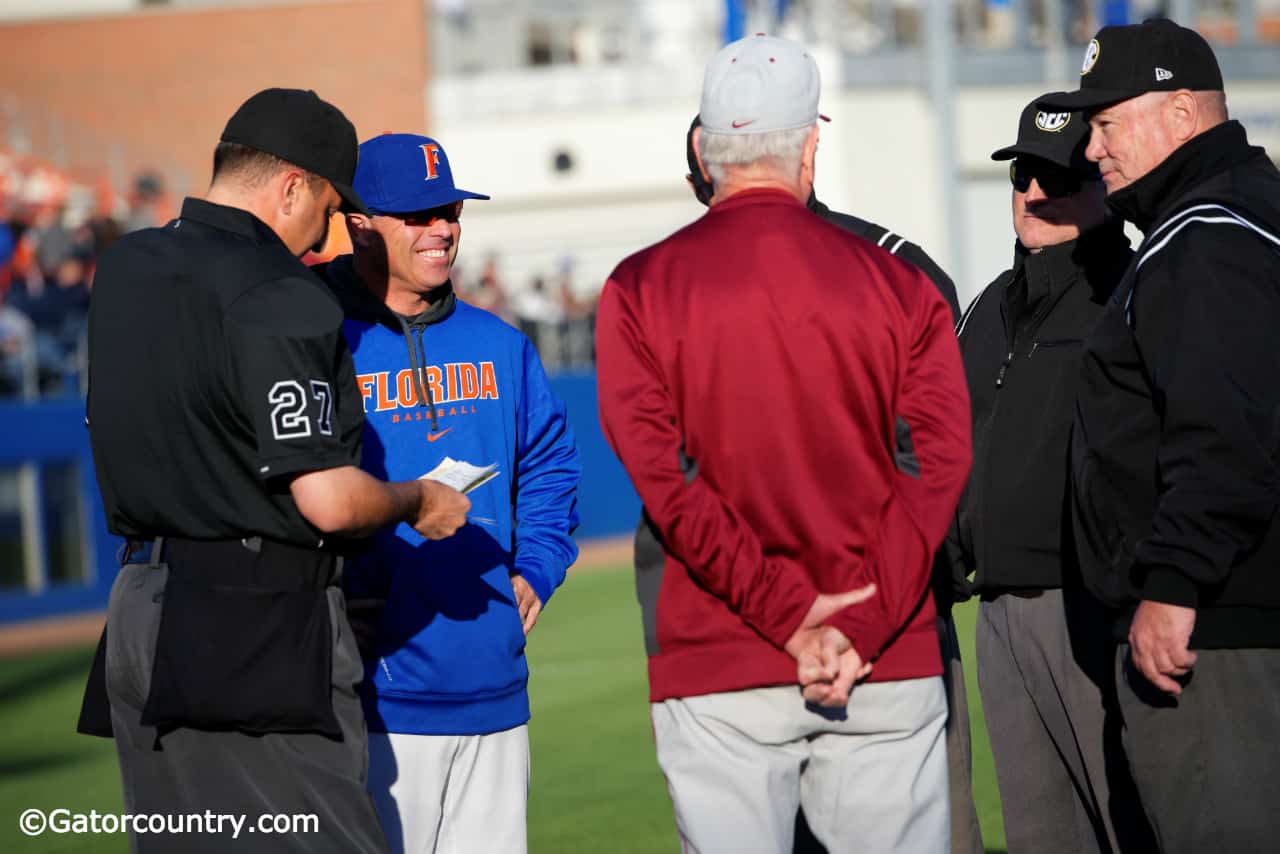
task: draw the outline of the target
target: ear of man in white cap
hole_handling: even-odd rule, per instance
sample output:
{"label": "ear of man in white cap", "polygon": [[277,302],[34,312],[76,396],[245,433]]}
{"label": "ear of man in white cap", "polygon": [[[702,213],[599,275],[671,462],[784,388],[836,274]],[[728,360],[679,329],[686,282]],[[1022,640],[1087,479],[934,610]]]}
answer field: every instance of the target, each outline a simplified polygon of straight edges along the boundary
{"label": "ear of man in white cap", "polygon": [[758,34],[728,44],[713,57],[706,68],[700,106],[701,126],[711,132],[725,134],[752,134],[795,129],[812,125],[819,119],[830,120],[819,112],[820,76],[816,60],[800,45],[778,37]]}

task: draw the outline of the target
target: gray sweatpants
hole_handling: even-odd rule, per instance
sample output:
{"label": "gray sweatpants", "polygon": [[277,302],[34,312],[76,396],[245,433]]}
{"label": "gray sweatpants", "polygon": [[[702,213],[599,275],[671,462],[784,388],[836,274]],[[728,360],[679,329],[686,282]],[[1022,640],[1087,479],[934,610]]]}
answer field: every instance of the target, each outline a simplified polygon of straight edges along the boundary
{"label": "gray sweatpants", "polygon": [[[937,624],[943,665],[948,711],[945,738],[948,761],[949,803],[951,826],[951,854],[984,854],[984,847],[972,792],[972,762],[970,722],[964,673],[953,617],[949,614],[937,618]],[[830,854],[814,838],[802,811],[798,817],[795,854]]]}
{"label": "gray sweatpants", "polygon": [[1128,773],[1119,739],[1119,716],[1112,683],[1112,644],[1103,608],[1085,592],[1055,590],[1028,597],[1007,593],[980,604],[976,633],[976,650],[980,690],[996,768],[1009,854],[1033,853],[1094,854],[1098,852],[1150,852],[1151,841]]}
{"label": "gray sweatpants", "polygon": [[[334,587],[327,591],[334,636],[332,701],[344,738],[340,741],[313,734],[268,734],[260,736],[179,728],[162,736],[138,723],[149,691],[163,593],[168,572],[164,565],[130,564],[122,568],[114,584],[109,601],[106,661],[106,685],[128,812],[168,815],[217,814],[244,816],[246,823],[236,839],[228,823],[221,833],[131,834],[131,852],[178,852],[332,852],[336,854],[386,854],[386,844],[366,784],[367,764],[365,723],[354,688],[363,675],[358,652],[346,620],[341,592]],[[316,816],[315,825],[295,825],[301,832],[278,832],[284,821],[250,831],[262,816]]]}
{"label": "gray sweatpants", "polygon": [[667,781],[684,850],[687,854],[779,854],[791,851],[797,810],[802,804],[813,834],[831,852],[946,854],[950,837],[946,751],[944,731],[948,711],[941,677],[857,685],[846,710],[820,711],[806,705],[797,686],[770,687],[667,700],[651,707],[659,763]]}
{"label": "gray sweatpants", "polygon": [[1124,725],[1123,740],[1143,806],[1151,822],[1163,854],[1200,854],[1204,852],[1260,852],[1280,850],[1280,752],[1275,745],[1280,729],[1280,649],[1197,650],[1197,661],[1181,695],[1175,698],[1157,690],[1128,662],[1129,645],[1122,645],[1116,655],[1117,680]]}

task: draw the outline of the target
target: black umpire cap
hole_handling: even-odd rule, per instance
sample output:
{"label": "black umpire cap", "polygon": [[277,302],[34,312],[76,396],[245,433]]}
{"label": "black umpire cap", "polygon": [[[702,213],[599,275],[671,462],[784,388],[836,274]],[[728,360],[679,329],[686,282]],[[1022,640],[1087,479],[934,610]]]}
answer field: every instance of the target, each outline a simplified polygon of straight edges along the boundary
{"label": "black umpire cap", "polygon": [[1090,136],[1090,129],[1081,112],[1042,110],[1040,105],[1047,99],[1066,94],[1060,92],[1042,96],[1034,100],[1025,107],[1020,118],[1016,143],[992,152],[991,159],[997,161],[1009,160],[1021,156],[1033,156],[1077,172],[1083,176],[1096,177],[1099,168],[1085,157]]}
{"label": "black umpire cap", "polygon": [[368,215],[366,207],[352,187],[358,156],[358,139],[354,126],[338,108],[321,99],[311,90],[271,88],[257,93],[244,102],[228,121],[220,141],[243,145],[272,155],[328,180],[344,201],[343,210]]}
{"label": "black umpire cap", "polygon": [[1195,31],[1165,19],[1150,19],[1141,24],[1103,27],[1088,45],[1081,71],[1080,90],[1044,97],[1040,102],[1043,108],[1053,110],[1088,110],[1108,106],[1149,92],[1186,90],[1199,91],[1223,91],[1223,80],[1217,60],[1207,41]]}

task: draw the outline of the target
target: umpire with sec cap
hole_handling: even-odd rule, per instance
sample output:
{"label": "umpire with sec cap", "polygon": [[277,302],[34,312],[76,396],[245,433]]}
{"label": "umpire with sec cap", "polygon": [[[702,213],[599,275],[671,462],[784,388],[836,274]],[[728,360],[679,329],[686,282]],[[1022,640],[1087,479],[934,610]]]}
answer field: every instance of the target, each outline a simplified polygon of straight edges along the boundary
{"label": "umpire with sec cap", "polygon": [[1164,852],[1274,850],[1280,830],[1274,795],[1280,779],[1274,744],[1280,725],[1280,352],[1275,337],[1280,320],[1280,174],[1263,149],[1249,145],[1244,128],[1228,117],[1222,77],[1213,51],[1201,36],[1166,19],[1101,29],[1086,51],[1079,91],[1042,100],[1045,109],[1087,110],[1092,132],[1086,156],[1099,164],[1110,206],[1145,233],[1135,258],[1085,345],[1072,448],[1074,536],[1086,585],[1115,611],[1119,703],[1123,714],[1125,747],[1142,802]]}
{"label": "umpire with sec cap", "polygon": [[1072,854],[1150,851],[1150,838],[1125,767],[1118,734],[1106,726],[1116,719],[1112,656],[1104,609],[1080,584],[1078,570],[1064,539],[1071,529],[1063,514],[1068,478],[1067,456],[1083,340],[1096,321],[1133,256],[1121,219],[1108,213],[1099,168],[1084,156],[1090,130],[1079,112],[1042,112],[1033,101],[1022,110],[1015,142],[994,152],[991,159],[1010,162],[1012,222],[1017,236],[1012,265],[979,294],[960,324],[959,338],[972,404],[975,465],[946,542],[959,592],[969,586],[965,577],[974,572],[973,590],[982,596],[975,630],[978,676],[988,727],[999,736],[992,746],[1009,851]]}
{"label": "umpire with sec cap", "polygon": [[[459,493],[430,481],[383,483],[360,470],[363,406],[342,334],[342,311],[325,286],[298,259],[325,240],[331,216],[339,210],[366,211],[350,185],[357,161],[356,130],[341,112],[309,91],[270,88],[249,98],[230,119],[215,152],[212,184],[205,199],[186,199],[179,220],[127,236],[112,247],[99,264],[90,318],[88,423],[109,530],[126,538],[125,563],[112,588],[104,639],[105,689],[129,813],[244,815],[251,826],[264,814],[316,815],[317,832],[291,836],[243,832],[235,841],[237,851],[382,852],[387,848],[365,785],[366,737],[355,686],[363,672],[338,589],[341,542],[402,520],[430,538],[449,537],[463,522],[470,502]],[[230,832],[133,835],[133,851],[224,851],[232,844]],[[81,729],[104,712],[92,676]]]}

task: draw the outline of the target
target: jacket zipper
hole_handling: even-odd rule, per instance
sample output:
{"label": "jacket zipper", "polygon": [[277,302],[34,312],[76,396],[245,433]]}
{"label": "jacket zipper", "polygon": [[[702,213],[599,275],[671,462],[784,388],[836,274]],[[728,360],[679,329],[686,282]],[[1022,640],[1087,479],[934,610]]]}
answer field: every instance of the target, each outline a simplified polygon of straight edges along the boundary
{"label": "jacket zipper", "polygon": [[[997,393],[994,397],[987,424],[988,436],[988,443],[984,450],[989,455],[989,446],[990,436],[995,427],[998,417],[1001,396],[998,391],[1002,390],[1016,353],[1017,344],[1020,339],[1019,332],[1023,332],[1022,339],[1037,329],[1044,318],[1033,313],[1020,319],[1025,326],[1020,326],[1019,319],[1010,319],[1006,311],[1002,310],[1002,316],[1013,332],[1009,337],[1007,352],[998,371],[995,382]],[[986,566],[987,537],[983,534],[981,544],[974,538],[975,574],[975,583],[985,578],[985,572],[979,572],[979,566]],[[980,494],[975,496],[979,512],[983,513],[992,469],[989,458],[987,464],[984,468]]]}
{"label": "jacket zipper", "polygon": [[[1014,350],[1010,349],[1007,353],[1001,365],[996,378],[995,385],[998,390],[1003,387],[1004,381],[1015,354]],[[993,403],[993,410],[992,415],[994,416],[996,406]],[[1034,353],[1034,345],[1032,351]]]}
{"label": "jacket zipper", "polygon": [[[983,450],[988,452],[990,436],[995,429],[999,413],[1000,397],[999,390],[1003,389],[1008,373],[1015,358],[1018,341],[1037,334],[1042,325],[1051,313],[1057,301],[1049,302],[1046,298],[1036,311],[1027,312],[1025,306],[1021,325],[1015,320],[1011,322],[1006,311],[1002,309],[1002,316],[1006,323],[1011,323],[1012,334],[1008,342],[1008,349],[998,371],[995,382],[997,393],[994,397],[987,424],[988,434],[988,447]],[[981,543],[973,536],[973,551],[975,559],[975,582],[982,580],[985,574],[978,571],[979,566],[986,566],[987,537],[983,534]],[[988,462],[984,469],[979,493],[974,496],[979,512],[983,514],[992,467]],[[1072,343],[1077,343],[1077,339],[1048,339],[1042,342],[1035,339],[1025,358],[1029,360],[1041,345],[1048,347]]]}

